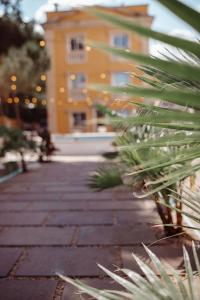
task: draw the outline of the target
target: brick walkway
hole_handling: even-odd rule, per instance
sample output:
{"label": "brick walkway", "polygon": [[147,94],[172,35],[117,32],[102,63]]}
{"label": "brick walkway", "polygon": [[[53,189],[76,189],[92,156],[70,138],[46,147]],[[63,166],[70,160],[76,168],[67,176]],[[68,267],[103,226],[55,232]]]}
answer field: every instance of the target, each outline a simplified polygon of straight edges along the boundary
{"label": "brick walkway", "polygon": [[[0,300],[77,300],[81,297],[74,293],[73,289],[58,279],[55,273],[61,273],[69,276],[81,278],[97,287],[113,288],[110,281],[95,265],[99,263],[113,270],[123,266],[138,270],[131,257],[132,250],[147,261],[140,243],[150,244],[158,238],[157,232],[150,226],[159,221],[152,202],[148,200],[134,200],[129,192],[122,189],[117,189],[96,194],[87,188],[86,183],[89,171],[97,169],[97,163],[51,163],[27,174],[18,176],[0,186]],[[151,247],[160,257],[178,267],[182,267],[182,252],[180,242],[171,240],[158,243]]]}

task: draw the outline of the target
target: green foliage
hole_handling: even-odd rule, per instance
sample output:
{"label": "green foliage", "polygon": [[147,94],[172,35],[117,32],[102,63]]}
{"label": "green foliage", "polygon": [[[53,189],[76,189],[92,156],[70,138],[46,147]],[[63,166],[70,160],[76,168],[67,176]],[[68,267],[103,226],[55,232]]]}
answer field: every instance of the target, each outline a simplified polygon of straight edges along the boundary
{"label": "green foliage", "polygon": [[4,153],[5,153],[9,151],[19,152],[25,150],[35,150],[35,144],[32,140],[28,140],[22,131],[18,129],[12,128],[7,128],[3,126],[0,126],[0,136],[3,140],[3,142],[1,146],[1,152]]}
{"label": "green foliage", "polygon": [[7,128],[4,126],[0,126],[0,137],[1,141],[0,146],[0,156],[4,156],[9,152],[13,152],[19,154],[21,158],[22,169],[25,173],[27,170],[26,163],[24,159],[24,153],[27,151],[35,151],[36,149],[36,145],[34,141],[28,139],[22,131],[18,129],[12,128]]}
{"label": "green foliage", "polygon": [[[196,250],[193,243],[193,253],[197,271],[196,274],[193,273],[191,264],[187,250],[183,247],[185,269],[186,271],[185,278],[174,269],[163,264],[154,253],[144,246],[147,253],[153,265],[154,269],[150,268],[148,264],[142,261],[140,258],[133,254],[134,259],[146,277],[144,277],[133,271],[128,269],[120,269],[121,273],[127,278],[120,276],[112,272],[101,266],[99,266],[102,270],[118,284],[123,287],[123,291],[115,290],[99,290],[85,284],[79,280],[75,280],[59,275],[62,279],[76,287],[82,293],[92,296],[92,299],[107,300],[124,300],[128,299],[139,300],[143,299],[148,300],[199,300],[200,265]],[[169,270],[172,276],[168,275]]]}
{"label": "green foliage", "polygon": [[[139,116],[123,119],[118,116],[114,120],[118,127],[122,126],[125,132],[118,140],[119,154],[121,164],[126,167],[126,172],[128,177],[142,176],[148,191],[145,195],[153,195],[157,208],[166,227],[172,226],[171,208],[175,210],[177,219],[177,227],[182,227],[182,214],[196,222],[197,226],[189,226],[193,229],[199,229],[200,213],[199,191],[195,194],[187,193],[183,194],[181,188],[181,182],[190,175],[194,176],[200,168],[200,164],[198,160],[200,156],[199,121],[200,97],[200,81],[199,76],[192,76],[199,71],[200,43],[169,36],[143,27],[124,17],[110,13],[103,9],[88,8],[87,11],[115,25],[146,37],[155,39],[185,51],[183,60],[179,58],[173,59],[165,56],[166,61],[133,53],[127,54],[125,50],[117,50],[103,46],[104,49],[115,55],[117,54],[124,58],[145,64],[142,68],[145,73],[139,78],[151,87],[139,87],[132,85],[123,88],[119,87],[95,86],[95,89],[106,90],[115,93],[125,93],[131,96],[139,96],[156,99],[170,103],[169,108],[159,107],[155,105],[140,105],[140,111]],[[170,266],[170,272],[172,276],[168,276],[167,269],[149,249],[145,247],[151,261],[158,272],[159,276],[145,263],[135,255],[132,255],[146,277],[141,276],[133,271],[125,269],[119,270],[127,277],[117,275],[100,266],[106,274],[123,287],[123,291],[100,290],[88,286],[80,281],[60,276],[64,280],[95,299],[108,300],[120,300],[130,299],[139,300],[143,299],[148,300],[199,300],[200,270],[200,265],[196,250],[193,243],[193,252],[197,273],[194,275],[187,250],[183,249],[185,268],[185,278]],[[177,0],[157,0],[198,32],[200,32],[199,13]],[[135,140],[133,127],[144,124],[156,128],[156,131]],[[104,171],[95,183],[99,185],[106,180],[107,175]],[[164,214],[160,205],[165,206],[168,211]],[[170,203],[173,198],[173,207]],[[188,208],[183,210],[182,205]],[[193,74],[189,70],[194,70]]]}
{"label": "green foliage", "polygon": [[[39,42],[44,39],[43,35],[35,31],[35,22],[33,21],[25,22],[22,17],[20,4],[21,0],[2,0],[0,3],[0,10],[4,13],[0,18],[0,40],[3,41],[0,45],[0,58],[1,62],[0,75],[0,92],[2,107],[1,109],[3,114],[10,118],[16,118],[18,122],[19,127],[21,127],[22,120],[27,123],[31,123],[31,119],[35,121],[42,118],[46,119],[46,111],[44,111],[45,106],[40,106],[40,100],[45,99],[45,82],[40,80],[40,76],[46,73],[50,65],[50,61],[45,48],[40,47]],[[33,97],[37,97],[39,101],[35,109],[30,109],[24,104],[24,100],[27,98],[31,99]],[[12,106],[6,101],[8,97],[18,97],[20,101],[16,104],[12,103]],[[42,87],[42,93],[38,94],[36,92],[36,86],[38,85]],[[16,82],[11,81],[11,75],[15,75],[17,78]],[[16,90],[11,88],[12,83],[16,84]]]}
{"label": "green foliage", "polygon": [[119,168],[110,168],[106,167],[108,168],[102,168],[97,171],[93,174],[89,180],[89,186],[93,189],[100,191],[104,189],[113,187],[117,186],[122,185],[123,181],[122,183],[121,173]]}
{"label": "green foliage", "polygon": [[29,95],[30,93],[35,94],[35,85],[39,82],[41,74],[47,70],[49,65],[49,60],[45,52],[41,50],[39,45],[33,42],[29,41],[24,44],[21,48],[10,48],[7,55],[2,58],[0,73],[0,84],[3,88],[1,93],[5,95],[9,95],[10,91],[10,87],[11,83],[10,78],[14,73],[17,78],[17,94],[24,94]]}
{"label": "green foliage", "polygon": [[[200,150],[199,146],[200,142],[200,120],[199,116],[200,102],[200,83],[199,79],[200,63],[200,45],[198,41],[189,41],[171,37],[140,26],[124,17],[108,12],[104,9],[88,8],[89,12],[99,17],[112,24],[147,37],[158,40],[175,47],[178,47],[180,52],[178,57],[174,54],[164,55],[162,59],[110,47],[103,45],[97,45],[102,49],[114,55],[117,55],[132,62],[142,64],[140,69],[144,74],[136,76],[147,84],[144,86],[137,86],[130,84],[125,87],[116,87],[93,85],[92,88],[109,91],[115,94],[128,94],[130,97],[139,96],[152,99],[160,99],[161,108],[154,104],[143,104],[131,101],[132,104],[139,107],[137,116],[132,116],[125,118],[118,116],[114,116],[111,121],[114,126],[131,132],[134,127],[139,126],[147,125],[158,129],[157,133],[151,135],[146,139],[140,139],[139,143],[133,142],[121,144],[121,152],[125,153],[130,165],[133,164],[132,172],[129,172],[129,176],[142,175],[154,171],[157,175],[147,183],[148,191],[146,195],[158,192],[185,179],[200,169],[200,165],[197,160],[200,156]],[[196,30],[200,31],[198,21],[200,14],[179,1],[159,1],[172,11],[176,15],[186,22]],[[141,157],[141,163],[135,167],[135,155],[150,147],[155,153],[146,160]],[[172,156],[171,152],[171,148],[174,148]]]}

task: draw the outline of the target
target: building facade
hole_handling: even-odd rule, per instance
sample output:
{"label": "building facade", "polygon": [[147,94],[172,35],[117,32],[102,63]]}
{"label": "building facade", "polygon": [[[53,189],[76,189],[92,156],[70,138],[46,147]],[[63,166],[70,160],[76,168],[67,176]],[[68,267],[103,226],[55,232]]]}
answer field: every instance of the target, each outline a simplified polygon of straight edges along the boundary
{"label": "building facade", "polygon": [[[98,111],[97,104],[104,104],[115,110],[120,111],[127,115],[131,114],[133,110],[133,106],[127,104],[127,100],[125,96],[109,95],[107,91],[96,92],[89,89],[88,86],[92,83],[107,84],[115,86],[121,86],[130,83],[138,84],[138,80],[134,75],[137,71],[136,65],[98,50],[90,47],[88,41],[94,41],[99,42],[129,51],[133,51],[141,53],[148,53],[148,40],[137,35],[126,32],[92,16],[83,11],[73,10],[69,11],[57,11],[47,13],[47,21],[44,25],[45,32],[46,44],[51,60],[51,68],[47,77],[48,120],[50,132],[61,134],[77,132],[94,132],[106,129],[101,122],[102,114]],[[152,19],[148,14],[148,5],[140,6],[125,6],[110,8],[102,8],[121,15],[126,16],[132,20],[147,27],[151,26]],[[110,130],[107,126],[106,130]]]}

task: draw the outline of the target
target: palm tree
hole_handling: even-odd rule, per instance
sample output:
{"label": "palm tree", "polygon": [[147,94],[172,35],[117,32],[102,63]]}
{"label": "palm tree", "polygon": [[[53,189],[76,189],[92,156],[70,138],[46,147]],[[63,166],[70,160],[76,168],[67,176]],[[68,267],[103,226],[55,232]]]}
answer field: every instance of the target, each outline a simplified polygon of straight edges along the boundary
{"label": "palm tree", "polygon": [[[197,42],[171,36],[142,27],[123,17],[106,12],[102,9],[87,8],[87,11],[117,26],[146,37],[155,39],[177,48],[183,53],[184,59],[166,57],[162,59],[116,49],[101,45],[100,48],[113,54],[141,64],[144,75],[140,78],[147,83],[148,87],[131,85],[124,87],[92,86],[96,89],[106,89],[114,93],[125,93],[131,96],[138,96],[147,97],[164,101],[174,105],[167,107],[159,107],[154,104],[144,104],[131,102],[140,108],[140,112],[137,117],[123,119],[118,116],[113,120],[116,125],[131,130],[136,126],[147,125],[157,129],[156,134],[152,134],[138,143],[132,142],[132,137],[127,139],[126,133],[123,137],[122,148],[119,152],[127,151],[134,154],[134,159],[129,156],[128,163],[135,162],[135,157],[139,154],[139,164],[133,164],[130,172],[130,165],[124,170],[121,166],[114,174],[113,185],[121,183],[120,179],[125,175],[131,178],[155,172],[156,176],[148,181],[148,191],[145,195],[150,195],[161,192],[173,185],[177,187],[186,178],[195,174],[200,168],[199,158],[200,154],[200,117],[199,113],[200,105],[200,44]],[[160,274],[160,278],[143,262],[134,255],[136,261],[145,274],[145,278],[128,269],[120,270],[128,279],[119,276],[103,268],[104,272],[125,288],[125,291],[103,291],[88,286],[78,280],[74,280],[61,276],[65,281],[75,286],[81,291],[86,293],[96,299],[111,300],[134,299],[139,300],[144,299],[148,300],[153,299],[190,299],[197,300],[199,296],[199,284],[200,266],[196,252],[193,245],[193,252],[196,264],[197,274],[197,283],[195,287],[195,279],[187,252],[184,249],[184,255],[186,278],[178,275],[176,271],[171,268],[173,279],[168,276],[164,267],[156,256],[146,248],[147,253]],[[189,190],[182,195],[172,190],[174,199],[179,206],[173,208],[178,212],[191,218],[198,226],[189,226],[200,231],[200,203],[199,190],[194,194]],[[178,0],[157,0],[199,33],[200,32],[199,13]],[[98,189],[102,187],[103,178],[107,177],[110,181],[110,172],[102,171],[93,178],[92,186]],[[156,158],[145,160],[141,153],[149,148],[157,151]],[[192,213],[185,212],[180,208],[183,203]],[[172,146],[174,150],[173,157],[170,153]],[[171,208],[169,204],[165,203],[166,207]]]}

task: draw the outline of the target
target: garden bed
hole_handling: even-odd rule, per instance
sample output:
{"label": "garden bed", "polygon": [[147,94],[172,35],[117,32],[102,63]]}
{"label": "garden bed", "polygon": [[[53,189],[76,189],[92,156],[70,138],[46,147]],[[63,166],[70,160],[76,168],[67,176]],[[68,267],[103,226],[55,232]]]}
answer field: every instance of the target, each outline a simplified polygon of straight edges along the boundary
{"label": "garden bed", "polygon": [[1,183],[7,180],[20,173],[21,173],[21,169],[18,164],[18,162],[14,161],[10,161],[12,162],[6,162],[1,164],[0,173],[0,183]]}

